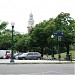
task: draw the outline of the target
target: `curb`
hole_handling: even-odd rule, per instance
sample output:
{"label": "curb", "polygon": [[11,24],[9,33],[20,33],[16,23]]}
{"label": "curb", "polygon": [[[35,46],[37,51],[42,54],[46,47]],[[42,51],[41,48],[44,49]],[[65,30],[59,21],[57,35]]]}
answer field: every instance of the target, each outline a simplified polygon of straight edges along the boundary
{"label": "curb", "polygon": [[36,62],[38,63],[34,62],[25,62],[21,63],[14,62],[10,63],[0,63],[1,64],[75,64],[75,62]]}

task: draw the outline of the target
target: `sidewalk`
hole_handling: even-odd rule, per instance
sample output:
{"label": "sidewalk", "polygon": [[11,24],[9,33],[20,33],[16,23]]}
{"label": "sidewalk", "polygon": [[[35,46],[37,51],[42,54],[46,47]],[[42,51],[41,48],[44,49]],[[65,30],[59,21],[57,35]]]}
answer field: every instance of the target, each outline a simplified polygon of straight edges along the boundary
{"label": "sidewalk", "polygon": [[12,64],[10,63],[17,64],[44,64],[57,63],[66,63],[75,62],[75,61],[64,61],[52,60],[14,60],[14,62],[10,62],[11,59],[0,59],[0,64]]}

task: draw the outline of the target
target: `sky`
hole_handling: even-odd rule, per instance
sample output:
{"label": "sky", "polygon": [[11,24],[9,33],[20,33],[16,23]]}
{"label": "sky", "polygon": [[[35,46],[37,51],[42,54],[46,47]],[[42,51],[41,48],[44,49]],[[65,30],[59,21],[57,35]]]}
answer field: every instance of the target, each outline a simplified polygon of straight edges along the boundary
{"label": "sky", "polygon": [[49,18],[54,18],[59,14],[62,12],[66,13],[70,13],[71,17],[75,19],[75,0],[0,0],[0,21],[3,22],[1,21],[6,21],[10,23],[7,25],[7,29],[11,29],[11,22],[13,21],[15,23],[14,30],[19,32],[23,34],[24,34],[28,33],[27,26],[28,26],[28,22],[30,13],[34,14],[33,15],[34,21],[34,25],[38,24],[38,23],[43,21],[44,20],[49,20]]}

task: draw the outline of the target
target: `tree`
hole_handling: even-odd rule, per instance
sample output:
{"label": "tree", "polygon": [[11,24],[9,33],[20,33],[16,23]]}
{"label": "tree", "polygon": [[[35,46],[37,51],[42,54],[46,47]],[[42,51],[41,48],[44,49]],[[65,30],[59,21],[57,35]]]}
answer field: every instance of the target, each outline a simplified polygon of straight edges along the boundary
{"label": "tree", "polygon": [[15,45],[15,49],[20,52],[27,52],[28,48],[28,38],[29,38],[27,34],[23,35],[20,35],[23,37],[19,38],[19,39]]}
{"label": "tree", "polygon": [[[64,13],[62,12],[59,14],[58,15],[55,19],[51,18],[47,21],[45,19],[44,21],[39,23],[40,24],[37,24],[35,28],[32,29],[31,36],[36,46],[41,47],[41,53],[43,57],[43,49],[46,45],[47,46],[49,47],[51,44],[51,35],[55,32],[62,32],[65,34],[62,36],[61,45],[62,48],[59,48],[63,50],[64,48],[65,47],[66,47],[67,55],[69,55],[69,45],[73,44],[74,42],[75,34],[74,36],[75,30],[74,31],[75,27],[75,22],[73,18],[71,18],[69,13]],[[54,41],[54,47],[56,44],[56,47],[58,43],[57,36],[55,36]]]}
{"label": "tree", "polygon": [[32,39],[34,39],[35,46],[34,44],[34,46],[42,48],[41,49],[41,55],[43,58],[43,51],[45,46],[46,48],[47,44],[47,36],[45,32],[44,33],[44,29],[46,25],[46,21],[44,19],[44,21],[38,24],[32,31],[31,35]]}
{"label": "tree", "polygon": [[[0,49],[11,49],[12,43],[12,30],[8,29],[5,29],[1,31],[0,40]],[[15,45],[19,39],[20,39],[22,35],[18,32],[14,31],[14,51],[15,49]]]}
{"label": "tree", "polygon": [[5,29],[8,23],[9,22],[5,22],[5,21],[1,23],[0,26],[0,32],[4,29]]}
{"label": "tree", "polygon": [[75,22],[73,18],[71,18],[69,13],[65,13],[61,12],[55,19],[55,23],[56,27],[55,25],[55,31],[61,32],[65,33],[64,34],[62,38],[62,42],[61,40],[62,45],[66,47],[67,53],[67,59],[69,59],[69,46],[75,42],[73,42],[75,37],[74,35],[73,35],[75,31],[74,28],[75,30]]}
{"label": "tree", "polygon": [[[4,31],[3,31],[0,36],[0,49],[5,49],[3,50],[7,49],[5,50],[10,49],[11,49],[11,35],[7,34],[7,31],[5,34]],[[6,30],[5,29],[5,31],[6,31]]]}
{"label": "tree", "polygon": [[[2,32],[2,29],[3,31],[6,27],[8,23],[9,22],[4,22],[6,21],[2,22],[1,21],[0,28],[0,49],[5,49],[9,48],[7,46],[9,45],[5,45],[9,43],[10,46],[10,42],[8,40],[7,43],[5,38],[8,36],[4,36]],[[8,48],[6,48],[6,47],[7,47]]]}

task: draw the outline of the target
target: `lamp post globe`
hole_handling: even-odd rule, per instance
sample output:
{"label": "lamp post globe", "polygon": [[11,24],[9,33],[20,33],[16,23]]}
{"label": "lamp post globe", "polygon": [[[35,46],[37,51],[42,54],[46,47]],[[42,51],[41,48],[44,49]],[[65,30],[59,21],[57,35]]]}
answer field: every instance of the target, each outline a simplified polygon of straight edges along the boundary
{"label": "lamp post globe", "polygon": [[52,40],[54,37],[53,33],[51,36]]}
{"label": "lamp post globe", "polygon": [[11,54],[11,58],[10,62],[14,62],[13,55],[14,45],[13,34],[14,27],[15,23],[13,22],[11,22],[12,32],[12,47]]}
{"label": "lamp post globe", "polygon": [[14,27],[15,24],[12,20],[11,25],[11,27]]}
{"label": "lamp post globe", "polygon": [[54,58],[54,53],[53,42],[54,35],[51,35],[52,45],[52,61]]}

